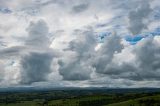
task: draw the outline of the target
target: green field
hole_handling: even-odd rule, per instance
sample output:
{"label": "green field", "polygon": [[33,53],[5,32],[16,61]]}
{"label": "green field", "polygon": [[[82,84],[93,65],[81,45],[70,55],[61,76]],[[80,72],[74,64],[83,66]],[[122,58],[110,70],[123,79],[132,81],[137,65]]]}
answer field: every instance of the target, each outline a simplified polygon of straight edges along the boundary
{"label": "green field", "polygon": [[24,92],[18,93],[1,93],[0,96],[0,106],[160,106],[160,93],[132,93],[110,93],[90,91],[65,91],[61,90],[63,91],[58,91],[38,92],[28,92],[22,93]]}
{"label": "green field", "polygon": [[118,103],[115,103],[107,105],[105,106],[160,106],[160,95],[155,95],[157,96],[149,96],[136,99],[126,101]]}
{"label": "green field", "polygon": [[[118,100],[114,101],[113,98],[114,97],[103,96],[95,95],[93,96],[88,96],[79,98],[65,99],[55,100],[47,101],[47,102],[43,100],[26,101],[22,101],[19,103],[8,103],[10,104],[1,103],[0,106],[160,106],[160,95],[148,96],[135,99],[132,99],[123,101],[124,102],[118,102],[118,101]],[[119,103],[114,103],[112,102],[117,102]],[[120,98],[119,101],[122,101],[120,100]],[[107,105],[104,104],[106,103]],[[108,101],[110,102],[107,102]]]}

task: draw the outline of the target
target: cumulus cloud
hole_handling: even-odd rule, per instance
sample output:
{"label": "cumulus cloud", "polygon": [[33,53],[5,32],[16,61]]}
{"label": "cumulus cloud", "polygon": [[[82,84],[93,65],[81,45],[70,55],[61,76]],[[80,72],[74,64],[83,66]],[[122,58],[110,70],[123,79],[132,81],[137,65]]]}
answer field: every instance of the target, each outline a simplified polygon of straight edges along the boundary
{"label": "cumulus cloud", "polygon": [[[34,86],[34,84],[39,85],[46,83],[54,83],[53,85],[59,84],[61,86],[107,86],[114,87],[141,86],[151,86],[150,82],[156,82],[152,85],[157,85],[156,81],[159,81],[160,72],[159,38],[155,32],[154,37],[144,36],[133,45],[129,43],[134,40],[131,36],[131,41],[125,41],[124,36],[132,34],[134,35],[142,33],[146,30],[150,31],[151,28],[154,31],[153,25],[147,26],[151,22],[155,22],[151,24],[157,23],[154,27],[157,27],[158,23],[154,19],[150,14],[154,12],[154,15],[159,15],[154,11],[159,5],[157,0],[152,1],[146,0],[125,0],[121,1],[115,0],[94,0],[90,1],[76,0],[47,0],[43,1],[39,0],[29,0],[25,1],[19,0],[0,0],[0,52],[0,60],[3,64],[0,69],[0,79],[4,84],[29,84]],[[107,34],[107,36],[99,38],[104,40],[104,42],[98,42],[96,38],[98,34]],[[115,33],[109,34],[112,32],[117,32]]]}
{"label": "cumulus cloud", "polygon": [[21,83],[26,84],[30,84],[34,82],[45,81],[47,78],[49,73],[51,73],[51,66],[53,55],[49,47],[50,42],[48,37],[49,31],[48,33],[48,28],[45,22],[46,21],[40,20],[39,21],[35,23],[31,22],[28,28],[27,29],[29,35],[27,39],[26,40],[26,45],[28,45],[28,48],[31,48],[28,53],[21,57]]}
{"label": "cumulus cloud", "polygon": [[128,16],[129,22],[129,26],[128,28],[130,32],[134,35],[141,33],[141,32],[143,29],[147,29],[147,23],[144,22],[152,11],[151,7],[150,6],[150,1],[148,0],[144,1],[146,2],[142,1],[140,2],[139,6],[135,11],[135,9],[132,11],[130,11]]}
{"label": "cumulus cloud", "polygon": [[[159,79],[160,73],[160,69],[159,64],[160,66],[159,55],[160,50],[159,47],[159,42],[158,42],[155,40],[160,38],[158,37],[148,38],[144,39],[138,43],[135,47],[132,48],[131,52],[134,56],[134,60],[133,60],[129,62],[124,62],[120,65],[114,65],[112,64],[114,68],[109,69],[116,72],[115,73],[114,75],[113,73],[113,77],[116,78],[122,78],[135,81],[154,81],[152,80],[158,81]],[[117,68],[114,67],[118,66],[117,67]]]}
{"label": "cumulus cloud", "polygon": [[[148,37],[150,38],[146,38],[139,42],[133,47],[129,46],[129,47],[124,46],[123,50],[122,48],[123,46],[118,49],[122,51],[123,51],[116,54],[112,54],[110,60],[111,61],[105,61],[109,59],[108,58],[108,57],[103,56],[108,53],[102,54],[101,55],[103,58],[101,60],[103,59],[104,61],[100,62],[98,61],[96,62],[100,65],[94,65],[96,66],[96,70],[98,73],[102,73],[109,77],[113,79],[120,79],[120,78],[128,80],[137,81],[142,81],[159,80],[160,72],[160,66],[159,68],[160,62],[160,58],[159,51],[160,53],[159,44],[159,37]],[[124,57],[125,58],[119,58],[118,60],[117,55],[120,55]],[[129,58],[131,58],[126,55],[133,56],[132,59],[129,60]],[[128,54],[124,53],[126,52],[123,52],[128,50],[129,51]],[[113,45],[110,47],[118,47]],[[103,66],[105,67],[102,67]]]}
{"label": "cumulus cloud", "polygon": [[29,55],[25,55],[22,60],[21,63],[22,67],[21,78],[21,83],[25,84],[29,84],[35,82],[45,81],[47,78],[49,73],[51,73],[51,65],[53,56],[51,54],[47,53],[30,53]]}
{"label": "cumulus cloud", "polygon": [[85,80],[90,79],[92,71],[93,70],[89,61],[90,61],[90,58],[92,58],[92,52],[94,52],[94,49],[95,41],[93,32],[90,28],[89,30],[80,32],[79,34],[75,33],[73,34],[76,34],[76,39],[73,40],[69,42],[69,47],[64,50],[64,54],[62,58],[58,60],[59,68],[59,72],[63,77],[64,80]]}
{"label": "cumulus cloud", "polygon": [[137,78],[139,75],[139,80],[159,80],[160,74],[160,58],[159,51],[160,53],[160,48],[159,44],[160,42],[158,42],[160,38],[158,37],[150,37],[152,38],[147,38],[143,40],[144,41],[138,43],[136,49],[135,48],[134,52],[136,55],[136,61],[138,65],[138,68],[136,70],[138,74]]}
{"label": "cumulus cloud", "polygon": [[26,29],[29,35],[27,38],[26,43],[26,45],[30,45],[28,46],[39,48],[37,47],[44,48],[48,48],[51,42],[50,43],[48,28],[46,22],[43,20],[39,20],[39,21],[35,23],[33,22],[32,21],[27,29]]}
{"label": "cumulus cloud", "polygon": [[107,37],[104,43],[100,49],[95,56],[95,62],[93,66],[95,67],[97,72],[100,73],[108,73],[113,71],[109,69],[108,70],[110,63],[112,63],[112,59],[113,59],[115,54],[121,52],[122,48],[123,50],[123,45],[121,43],[122,39],[121,41],[121,37],[120,37],[116,34],[111,34],[111,35]]}
{"label": "cumulus cloud", "polygon": [[159,46],[159,42],[158,42],[155,40],[160,38],[158,37],[150,37],[152,38],[148,38],[144,39],[136,45],[136,47],[134,48],[132,53],[135,55],[135,59],[134,64],[129,64],[130,66],[130,70],[132,70],[128,76],[123,76],[122,74],[122,77],[127,78],[133,80],[141,81],[146,80],[159,80],[160,72],[160,66],[159,68],[160,63],[159,58],[160,58],[159,53],[160,51]]}

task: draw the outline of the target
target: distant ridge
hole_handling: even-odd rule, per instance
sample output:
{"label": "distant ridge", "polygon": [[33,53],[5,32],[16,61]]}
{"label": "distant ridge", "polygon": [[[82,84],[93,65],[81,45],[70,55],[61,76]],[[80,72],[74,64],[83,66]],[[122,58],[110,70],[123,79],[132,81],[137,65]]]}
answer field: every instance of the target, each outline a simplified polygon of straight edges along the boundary
{"label": "distant ridge", "polygon": [[91,91],[101,92],[112,93],[144,93],[142,92],[147,93],[160,92],[160,88],[146,88],[148,87],[144,88],[146,87],[142,88],[115,88],[99,87],[62,87],[48,88],[44,88],[40,87],[42,88],[32,87],[9,87],[7,88],[0,88],[0,92],[33,92],[38,91],[36,92],[50,91],[54,91],[59,90],[57,91],[64,90],[62,91],[72,90],[76,90],[74,91],[78,90]]}

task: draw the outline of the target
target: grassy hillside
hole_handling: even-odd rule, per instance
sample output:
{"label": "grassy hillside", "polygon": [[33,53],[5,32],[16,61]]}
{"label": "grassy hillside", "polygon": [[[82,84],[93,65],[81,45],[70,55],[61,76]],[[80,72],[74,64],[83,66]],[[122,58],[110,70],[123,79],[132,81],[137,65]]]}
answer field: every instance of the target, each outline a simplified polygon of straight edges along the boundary
{"label": "grassy hillside", "polygon": [[135,93],[131,92],[127,93],[110,93],[88,90],[84,92],[83,90],[81,91],[82,90],[69,91],[71,90],[66,91],[60,90],[62,91],[55,91],[35,92],[20,92],[14,93],[16,92],[8,93],[0,93],[0,106],[160,106],[160,93],[156,93],[151,92],[146,93],[142,92],[141,93],[137,92]]}
{"label": "grassy hillside", "polygon": [[126,100],[122,102],[119,101],[121,101],[125,98],[127,97],[125,95],[124,98],[117,100],[119,99],[117,99],[113,96],[97,95],[92,96],[94,95],[91,96],[88,96],[77,98],[63,99],[47,101],[43,100],[24,101],[22,101],[18,103],[11,103],[5,104],[7,103],[1,103],[0,106],[159,106],[160,104],[160,95],[148,96],[135,99]]}
{"label": "grassy hillside", "polygon": [[115,103],[107,105],[105,106],[160,106],[160,95],[155,95],[157,96],[149,96],[136,99],[126,101],[118,103]]}

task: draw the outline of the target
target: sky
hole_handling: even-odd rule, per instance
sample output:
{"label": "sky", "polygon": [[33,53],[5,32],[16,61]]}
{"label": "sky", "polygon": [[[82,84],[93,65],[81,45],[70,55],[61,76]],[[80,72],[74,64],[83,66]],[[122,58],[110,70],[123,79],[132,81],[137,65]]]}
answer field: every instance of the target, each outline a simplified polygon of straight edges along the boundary
{"label": "sky", "polygon": [[0,88],[11,87],[44,87],[48,88],[53,87],[97,87],[120,88],[151,87],[160,87],[160,10],[160,0],[0,0]]}

